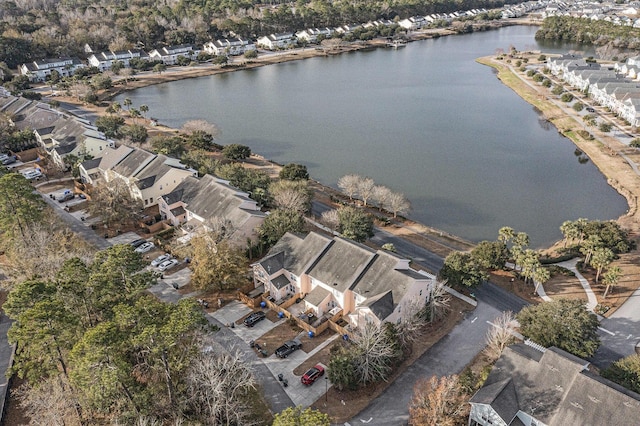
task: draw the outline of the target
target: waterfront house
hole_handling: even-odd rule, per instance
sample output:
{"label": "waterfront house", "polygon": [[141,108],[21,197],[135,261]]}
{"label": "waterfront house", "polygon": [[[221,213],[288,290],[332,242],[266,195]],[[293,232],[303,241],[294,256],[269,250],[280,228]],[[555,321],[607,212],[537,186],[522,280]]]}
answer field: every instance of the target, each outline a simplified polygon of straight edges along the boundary
{"label": "waterfront house", "polygon": [[160,196],[171,192],[185,179],[190,176],[197,176],[197,172],[193,169],[188,168],[176,159],[160,154],[154,154],[139,148],[135,148],[123,159],[104,173],[106,182],[116,177],[123,179],[128,185],[133,198],[140,199],[145,207],[156,205]]}
{"label": "waterfront house", "polygon": [[89,65],[96,67],[102,72],[110,69],[114,62],[118,61],[122,63],[124,67],[129,67],[131,59],[148,59],[148,55],[144,51],[137,49],[129,49],[131,50],[115,51],[117,52],[109,51],[105,51],[90,55],[88,58]]}
{"label": "waterfront house", "polygon": [[295,35],[298,41],[310,43],[316,43],[319,36],[326,38],[330,38],[333,34],[333,30],[329,28],[311,28],[300,31],[298,31]]}
{"label": "waterfront house", "polygon": [[211,175],[206,175],[200,178],[193,176],[185,178],[171,191],[160,196],[158,200],[160,214],[163,219],[168,221],[175,226],[181,226],[187,240],[197,233],[223,228],[232,241],[239,245],[244,245],[248,239],[257,240],[256,230],[262,223],[266,216],[260,209],[256,201],[249,198],[247,194],[231,186],[228,181],[223,180]]}
{"label": "waterfront house", "polygon": [[271,34],[267,36],[260,37],[257,41],[257,45],[265,49],[269,50],[284,49],[293,47],[296,43],[293,33],[280,33],[276,34]]}
{"label": "waterfront house", "polygon": [[471,408],[468,426],[546,425],[553,426],[606,424],[611,425],[628,425],[640,418],[640,395],[624,388],[590,371],[588,362],[555,347],[546,349],[523,344],[514,344],[506,348],[492,369],[483,386],[470,400]]}
{"label": "waterfront house", "polygon": [[201,51],[193,44],[184,44],[180,45],[168,46],[157,49],[155,49],[149,53],[149,59],[156,61],[161,61],[167,65],[175,65],[179,57],[183,57],[191,60],[195,60]]}
{"label": "waterfront house", "polygon": [[255,288],[263,287],[275,303],[295,295],[301,295],[304,305],[304,312],[319,318],[341,312],[343,318],[354,328],[366,323],[401,322],[403,313],[411,311],[410,305],[414,303],[424,303],[436,277],[424,272],[419,272],[409,267],[409,261],[389,252],[380,250],[376,251],[364,245],[339,237],[332,238],[312,232],[304,236],[286,233],[263,259],[253,265]]}
{"label": "waterfront house", "polygon": [[241,55],[249,51],[256,50],[256,47],[254,43],[246,39],[238,38],[225,38],[205,43],[203,47],[203,52],[213,55],[230,55],[234,56]]}
{"label": "waterfront house", "polygon": [[71,76],[77,69],[86,67],[78,58],[62,57],[59,58],[50,58],[34,61],[33,62],[20,65],[19,70],[21,74],[27,76],[31,82],[44,82],[49,75],[55,70],[63,77]]}

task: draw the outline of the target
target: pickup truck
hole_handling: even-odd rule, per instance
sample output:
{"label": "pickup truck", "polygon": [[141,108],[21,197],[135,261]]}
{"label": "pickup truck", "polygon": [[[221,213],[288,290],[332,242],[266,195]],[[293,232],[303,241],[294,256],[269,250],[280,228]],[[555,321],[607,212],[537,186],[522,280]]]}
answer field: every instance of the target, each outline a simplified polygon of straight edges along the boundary
{"label": "pickup truck", "polygon": [[284,342],[282,346],[278,347],[275,352],[276,355],[281,358],[287,358],[288,355],[301,348],[302,344],[298,339],[288,341]]}

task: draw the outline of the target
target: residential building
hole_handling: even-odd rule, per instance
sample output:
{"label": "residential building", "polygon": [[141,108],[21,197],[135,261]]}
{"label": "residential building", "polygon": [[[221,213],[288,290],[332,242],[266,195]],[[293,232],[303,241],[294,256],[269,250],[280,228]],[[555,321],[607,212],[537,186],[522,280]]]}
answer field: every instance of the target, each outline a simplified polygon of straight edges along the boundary
{"label": "residential building", "polygon": [[256,201],[249,198],[247,194],[231,186],[228,181],[223,180],[211,175],[206,175],[200,178],[190,176],[182,180],[173,190],[162,195],[158,198],[159,211],[163,219],[168,220],[173,226],[181,226],[187,240],[199,232],[211,231],[221,227],[230,235],[230,239],[240,245],[245,245],[248,238],[253,240],[257,238],[256,230],[263,222],[266,214],[261,211]]}
{"label": "residential building", "polygon": [[256,50],[256,47],[254,43],[248,40],[240,38],[228,38],[224,39],[218,39],[218,40],[205,43],[202,50],[206,53],[214,55],[230,55],[235,56],[244,54],[246,52]]}
{"label": "residential building", "polygon": [[626,425],[635,424],[640,418],[640,396],[590,371],[588,362],[555,347],[545,349],[523,344],[516,344],[507,347],[492,369],[483,386],[470,400],[471,408],[469,419],[469,426],[488,425],[499,426],[516,425],[523,426],[610,425]]}
{"label": "residential building", "polygon": [[347,239],[336,237],[331,238],[312,232],[304,236],[286,233],[264,259],[253,265],[255,287],[264,286],[264,290],[276,303],[293,295],[301,295],[306,312],[312,312],[317,318],[342,312],[342,316],[353,328],[367,323],[400,322],[404,313],[412,312],[411,305],[415,303],[424,303],[435,279],[433,275],[409,268],[409,261],[389,252],[380,250],[376,251]]}
{"label": "residential building", "polygon": [[257,41],[257,45],[265,49],[272,50],[289,48],[295,46],[296,42],[295,38],[293,33],[280,33],[278,34],[271,34],[267,36],[260,37]]}
{"label": "residential building", "polygon": [[159,49],[155,49],[149,53],[149,59],[162,61],[165,65],[173,65],[177,63],[177,60],[179,56],[189,59],[195,60],[201,51],[194,44],[185,44],[183,45],[179,45],[163,47]]}
{"label": "residential building", "polygon": [[403,28],[410,30],[417,30],[422,28],[428,25],[429,23],[424,16],[415,16],[399,21],[399,25]]}
{"label": "residential building", "polygon": [[50,58],[34,61],[33,62],[20,65],[19,70],[21,74],[29,77],[30,81],[35,82],[44,82],[47,76],[51,75],[54,70],[58,72],[61,77],[71,76],[77,69],[86,67],[78,58],[63,57],[58,58]]}
{"label": "residential building", "polygon": [[144,51],[137,49],[129,49],[131,50],[115,51],[117,52],[109,51],[105,51],[93,54],[88,57],[89,65],[96,67],[102,72],[110,69],[114,62],[118,61],[122,63],[124,67],[129,67],[131,59],[137,58],[138,59],[148,59],[149,56]]}
{"label": "residential building", "polygon": [[330,38],[333,34],[333,30],[329,28],[311,28],[300,31],[298,31],[295,35],[298,41],[309,43],[316,43],[319,36],[326,38]]}

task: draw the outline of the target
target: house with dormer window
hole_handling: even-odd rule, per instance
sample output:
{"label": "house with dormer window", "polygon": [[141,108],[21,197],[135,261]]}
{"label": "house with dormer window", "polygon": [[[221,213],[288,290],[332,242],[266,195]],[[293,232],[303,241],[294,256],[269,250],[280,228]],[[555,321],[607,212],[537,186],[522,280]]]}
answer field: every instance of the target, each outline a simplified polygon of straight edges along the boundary
{"label": "house with dormer window", "polygon": [[177,59],[181,56],[191,60],[195,60],[201,51],[193,44],[186,44],[182,45],[168,46],[157,49],[155,49],[149,53],[149,59],[162,61],[165,65],[173,65],[177,63]]}
{"label": "house with dormer window", "polygon": [[424,303],[436,277],[427,273],[410,268],[408,260],[386,251],[376,250],[341,237],[330,238],[314,232],[303,236],[287,233],[282,237],[265,258],[253,265],[255,287],[264,286],[264,290],[275,303],[294,295],[300,295],[306,311],[319,318],[341,310],[343,318],[354,328],[366,323],[400,322],[403,314],[412,302]]}
{"label": "house with dormer window", "polygon": [[635,425],[640,417],[640,395],[601,377],[597,373],[590,371],[588,362],[555,347],[545,349],[537,345],[515,344],[506,348],[494,366],[483,385],[470,400],[471,407],[468,426],[556,426],[579,425]]}
{"label": "house with dormer window", "polygon": [[170,192],[166,193],[158,198],[159,211],[163,219],[168,220],[173,226],[181,226],[186,240],[200,232],[212,231],[223,226],[230,239],[240,245],[246,244],[248,238],[253,240],[257,238],[256,230],[263,222],[266,214],[261,211],[256,201],[249,198],[247,194],[231,186],[229,182],[211,175],[206,175],[200,178],[194,177],[186,178]]}
{"label": "house with dormer window", "polygon": [[44,82],[49,75],[55,70],[59,73],[61,77],[67,77],[72,75],[77,69],[86,67],[78,58],[64,57],[58,58],[50,58],[38,60],[20,65],[19,70],[22,75],[26,75],[31,82]]}

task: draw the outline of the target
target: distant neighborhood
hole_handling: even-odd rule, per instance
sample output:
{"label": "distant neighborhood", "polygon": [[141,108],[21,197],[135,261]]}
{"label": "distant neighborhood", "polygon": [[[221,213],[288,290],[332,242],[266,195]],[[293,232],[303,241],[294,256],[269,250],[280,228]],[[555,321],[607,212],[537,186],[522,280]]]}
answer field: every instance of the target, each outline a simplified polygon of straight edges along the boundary
{"label": "distant neighborhood", "polygon": [[640,85],[638,81],[640,66],[640,56],[629,58],[623,63],[616,63],[612,65],[601,65],[593,61],[588,62],[579,55],[568,54],[548,59],[548,67],[553,75],[559,77],[578,90],[588,94],[593,100],[617,114],[632,126],[636,127],[640,126]]}
{"label": "distant neighborhood", "polygon": [[87,55],[87,60],[83,61],[78,58],[63,57],[59,58],[45,58],[20,65],[19,73],[28,77],[31,82],[44,82],[54,70],[62,77],[69,77],[80,68],[95,67],[101,72],[110,70],[116,63],[124,67],[130,67],[133,60],[155,62],[167,65],[183,64],[203,59],[201,54],[215,56],[238,56],[262,49],[273,51],[320,43],[324,39],[345,37],[359,30],[367,31],[373,28],[391,28],[403,32],[420,30],[433,25],[450,25],[454,20],[471,19],[482,14],[486,15],[488,11],[483,8],[447,13],[436,13],[424,16],[415,16],[404,19],[389,20],[385,19],[371,21],[361,24],[347,24],[332,28],[308,28],[300,31],[268,34],[253,40],[232,36],[208,42],[201,46],[193,44],[186,44],[160,47],[149,51],[138,49],[94,52],[90,45],[85,45],[84,50]]}

